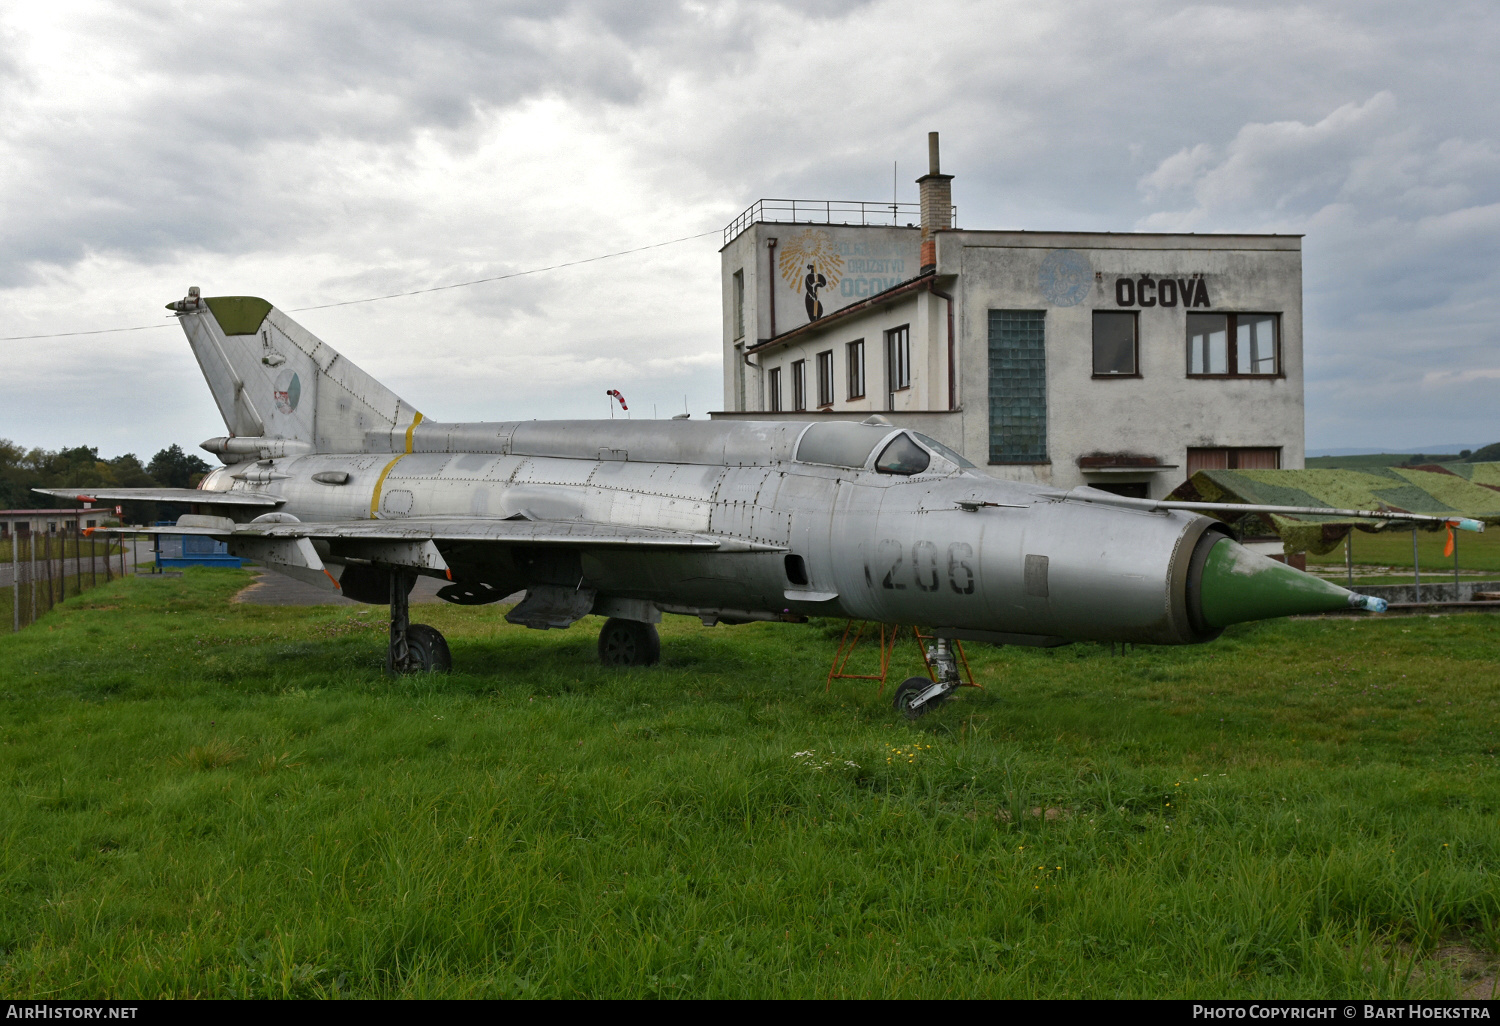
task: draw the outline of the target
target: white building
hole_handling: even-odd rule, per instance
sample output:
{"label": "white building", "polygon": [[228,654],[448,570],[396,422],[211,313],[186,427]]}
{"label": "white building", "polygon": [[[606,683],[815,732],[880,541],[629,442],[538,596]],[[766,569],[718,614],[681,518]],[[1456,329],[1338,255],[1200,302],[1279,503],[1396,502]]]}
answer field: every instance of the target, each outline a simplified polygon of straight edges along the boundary
{"label": "white building", "polygon": [[760,200],[726,229],[723,249],[725,410],[714,417],[787,419],[877,413],[938,439],[995,476],[1071,486],[1085,483],[1128,494],[1160,498],[1199,468],[1301,468],[1304,460],[1301,236],[981,231],[954,228],[948,176],[938,173],[936,133],[930,139],[932,172],[920,179],[921,205]]}

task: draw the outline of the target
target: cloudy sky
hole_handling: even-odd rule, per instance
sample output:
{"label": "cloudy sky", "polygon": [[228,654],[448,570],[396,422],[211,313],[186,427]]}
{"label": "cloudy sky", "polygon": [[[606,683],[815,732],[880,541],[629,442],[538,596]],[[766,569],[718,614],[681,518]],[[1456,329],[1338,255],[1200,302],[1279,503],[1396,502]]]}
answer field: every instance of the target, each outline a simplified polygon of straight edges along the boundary
{"label": "cloudy sky", "polygon": [[[1500,116],[1493,98],[1500,18],[1492,4],[1065,2],[769,2],[362,0],[49,3],[0,11],[0,336],[14,336],[165,323],[163,304],[199,284],[206,294],[260,294],[287,310],[504,274],[711,232],[647,252],[470,288],[297,314],[300,321],[438,420],[607,415],[603,389],[622,388],[637,412],[702,412],[720,407],[718,230],[758,196],[886,199],[898,161],[901,199],[914,201],[928,130],[940,130],[962,226],[978,228],[1304,232],[1308,445],[1410,447],[1500,440]],[[223,428],[179,331],[172,326],[123,333],[0,342],[0,435],[30,446],[98,445],[105,455],[193,444]]]}

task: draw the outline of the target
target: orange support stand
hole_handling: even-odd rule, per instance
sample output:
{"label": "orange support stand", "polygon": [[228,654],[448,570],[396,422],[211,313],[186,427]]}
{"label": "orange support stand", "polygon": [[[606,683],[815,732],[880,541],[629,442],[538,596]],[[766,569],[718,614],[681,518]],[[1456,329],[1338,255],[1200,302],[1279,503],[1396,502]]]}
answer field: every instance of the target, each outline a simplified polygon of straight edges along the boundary
{"label": "orange support stand", "polygon": [[[829,690],[833,679],[875,680],[880,682],[878,693],[882,693],[902,627],[898,625],[879,624],[880,670],[878,674],[846,673],[849,661],[869,625],[867,621],[860,621],[857,627],[851,618],[846,623],[825,684],[825,691]],[[924,635],[915,627],[911,627],[911,635],[921,657],[927,676],[936,683],[937,677],[927,655],[926,642],[934,640],[936,635]],[[953,644],[962,668],[961,686],[982,687],[975,682],[961,642],[953,638]]]}

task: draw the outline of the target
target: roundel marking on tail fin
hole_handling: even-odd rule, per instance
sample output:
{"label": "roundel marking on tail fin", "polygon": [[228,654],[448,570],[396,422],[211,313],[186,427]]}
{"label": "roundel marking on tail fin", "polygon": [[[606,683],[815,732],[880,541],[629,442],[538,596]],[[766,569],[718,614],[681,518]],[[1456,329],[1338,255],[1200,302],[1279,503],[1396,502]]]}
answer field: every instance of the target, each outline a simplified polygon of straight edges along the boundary
{"label": "roundel marking on tail fin", "polygon": [[300,378],[293,370],[282,370],[273,384],[273,399],[278,410],[285,415],[289,415],[294,412],[300,399]]}

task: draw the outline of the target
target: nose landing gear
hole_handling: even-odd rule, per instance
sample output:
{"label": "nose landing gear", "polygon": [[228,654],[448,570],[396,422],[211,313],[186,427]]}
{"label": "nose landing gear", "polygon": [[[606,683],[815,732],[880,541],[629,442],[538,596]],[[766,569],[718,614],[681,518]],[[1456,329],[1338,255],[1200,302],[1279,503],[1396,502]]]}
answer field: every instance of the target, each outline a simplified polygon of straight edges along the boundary
{"label": "nose landing gear", "polygon": [[390,575],[390,641],[385,663],[387,672],[395,675],[418,672],[449,672],[452,667],[451,653],[441,632],[427,625],[409,623],[409,592],[413,575],[392,571]]}
{"label": "nose landing gear", "polygon": [[893,708],[909,720],[916,720],[964,684],[952,644],[947,638],[935,638],[933,644],[926,649],[927,661],[936,679],[918,676],[903,681],[894,691]]}

